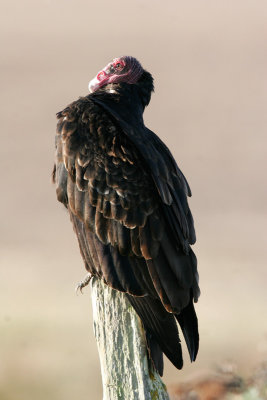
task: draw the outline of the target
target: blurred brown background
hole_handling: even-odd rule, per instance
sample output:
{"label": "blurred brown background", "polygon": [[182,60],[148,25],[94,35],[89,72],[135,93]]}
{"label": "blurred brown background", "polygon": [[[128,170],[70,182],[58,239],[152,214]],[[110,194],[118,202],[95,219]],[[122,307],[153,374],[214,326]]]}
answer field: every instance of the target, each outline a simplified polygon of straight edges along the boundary
{"label": "blurred brown background", "polygon": [[220,1],[216,0],[137,0],[129,1],[41,0],[10,1],[1,0],[1,34],[1,189],[0,374],[0,400],[48,399],[53,400],[80,398],[101,399],[101,379],[97,352],[92,329],[90,290],[77,297],[74,292],[75,285],[85,274],[75,237],[66,213],[56,200],[54,190],[50,182],[54,151],[55,113],[79,96],[87,94],[87,82],[116,55],[134,55],[154,75],[156,91],[145,114],[146,124],[160,136],[170,148],[190,183],[193,193],[190,203],[195,218],[198,240],[195,250],[198,256],[202,294],[197,309],[200,323],[201,345],[197,362],[191,365],[185,353],[185,368],[180,373],[166,361],[164,380],[167,384],[182,381],[193,374],[230,359],[235,361],[240,371],[245,374],[267,356],[266,236],[264,221],[266,213],[265,181],[266,123],[266,34],[267,2],[259,0]]}

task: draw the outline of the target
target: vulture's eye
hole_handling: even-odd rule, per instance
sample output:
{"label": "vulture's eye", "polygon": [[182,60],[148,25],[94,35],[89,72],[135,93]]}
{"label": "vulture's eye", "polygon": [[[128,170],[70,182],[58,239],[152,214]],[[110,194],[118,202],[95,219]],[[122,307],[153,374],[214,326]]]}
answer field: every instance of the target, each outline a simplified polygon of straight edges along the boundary
{"label": "vulture's eye", "polygon": [[113,64],[113,68],[114,67],[116,71],[121,71],[124,67],[124,63],[120,62],[116,62]]}

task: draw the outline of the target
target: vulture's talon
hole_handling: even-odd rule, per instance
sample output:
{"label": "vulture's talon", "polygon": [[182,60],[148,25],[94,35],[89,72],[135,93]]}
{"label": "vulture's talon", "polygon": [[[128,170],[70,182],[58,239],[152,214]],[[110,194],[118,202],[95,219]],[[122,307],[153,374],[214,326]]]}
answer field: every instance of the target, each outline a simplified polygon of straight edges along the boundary
{"label": "vulture's talon", "polygon": [[76,294],[78,295],[79,290],[83,295],[83,288],[87,286],[90,282],[91,278],[92,280],[92,276],[89,272],[84,279],[78,283],[78,284],[75,289]]}

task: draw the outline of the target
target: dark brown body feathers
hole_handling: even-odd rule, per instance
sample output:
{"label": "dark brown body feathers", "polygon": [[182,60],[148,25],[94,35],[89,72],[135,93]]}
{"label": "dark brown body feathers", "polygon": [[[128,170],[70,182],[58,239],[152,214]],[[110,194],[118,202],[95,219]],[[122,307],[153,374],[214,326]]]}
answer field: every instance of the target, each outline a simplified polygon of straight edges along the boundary
{"label": "dark brown body feathers", "polygon": [[195,236],[192,216],[187,203],[187,197],[190,193],[189,186],[168,150],[158,137],[143,125],[142,115],[144,107],[149,101],[152,88],[152,78],[146,75],[136,85],[122,84],[113,85],[116,94],[110,94],[107,87],[93,94],[78,100],[59,113],[56,140],[56,159],[54,175],[58,200],[64,204],[68,210],[77,236],[82,256],[87,270],[113,288],[127,293],[128,298],[140,317],[145,327],[150,357],[161,375],[163,371],[162,350],[178,369],[182,367],[182,352],[175,318],[179,322],[184,334],[192,361],[196,358],[198,347],[198,336],[197,321],[193,305],[193,298],[197,299],[199,292],[196,259],[190,247],[195,240]]}

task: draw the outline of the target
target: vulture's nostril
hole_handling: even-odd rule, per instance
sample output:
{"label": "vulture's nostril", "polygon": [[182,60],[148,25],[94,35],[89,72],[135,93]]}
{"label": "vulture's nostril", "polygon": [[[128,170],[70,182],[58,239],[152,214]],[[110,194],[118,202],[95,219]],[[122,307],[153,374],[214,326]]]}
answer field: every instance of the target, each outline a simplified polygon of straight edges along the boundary
{"label": "vulture's nostril", "polygon": [[106,76],[106,72],[104,71],[102,71],[98,73],[97,78],[99,81],[103,80]]}

